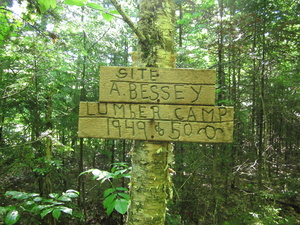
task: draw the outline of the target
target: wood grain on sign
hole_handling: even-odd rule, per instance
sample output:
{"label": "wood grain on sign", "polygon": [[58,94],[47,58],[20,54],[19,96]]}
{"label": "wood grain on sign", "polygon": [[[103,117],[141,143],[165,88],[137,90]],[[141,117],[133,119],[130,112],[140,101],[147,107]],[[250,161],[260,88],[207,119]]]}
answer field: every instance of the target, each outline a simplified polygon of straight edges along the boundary
{"label": "wood grain on sign", "polygon": [[109,102],[121,102],[144,103],[157,103],[180,104],[214,105],[215,99],[215,90],[216,74],[215,70],[180,69],[154,68],[119,67],[100,67],[100,102],[104,101]]}
{"label": "wood grain on sign", "polygon": [[145,140],[168,141],[183,141],[209,143],[228,143],[232,142],[233,128],[233,107],[227,107],[198,106],[176,105],[152,104],[99,103],[94,102],[81,102],[79,116],[79,137],[88,137],[103,138]]}

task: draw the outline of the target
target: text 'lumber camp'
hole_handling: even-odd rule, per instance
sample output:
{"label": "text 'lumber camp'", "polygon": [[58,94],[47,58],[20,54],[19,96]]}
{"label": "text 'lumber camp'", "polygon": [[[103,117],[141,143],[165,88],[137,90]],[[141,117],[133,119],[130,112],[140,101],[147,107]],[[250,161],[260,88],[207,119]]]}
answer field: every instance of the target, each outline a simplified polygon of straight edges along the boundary
{"label": "text 'lumber camp'", "polygon": [[105,103],[94,102],[81,102],[79,116],[79,137],[90,137],[113,138],[145,140],[170,141],[184,141],[210,143],[226,143],[231,142],[233,130],[233,107],[227,107],[200,106],[180,105],[152,104]]}

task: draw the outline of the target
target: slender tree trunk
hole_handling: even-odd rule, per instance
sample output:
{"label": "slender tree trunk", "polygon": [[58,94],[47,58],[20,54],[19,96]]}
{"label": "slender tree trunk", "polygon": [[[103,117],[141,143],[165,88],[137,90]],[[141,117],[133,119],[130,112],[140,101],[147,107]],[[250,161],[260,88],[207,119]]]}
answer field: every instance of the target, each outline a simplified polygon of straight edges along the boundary
{"label": "slender tree trunk", "polygon": [[224,9],[223,0],[219,0],[219,16],[220,18],[218,44],[218,82],[220,86],[220,90],[221,90],[218,94],[218,98],[217,100],[220,106],[224,98],[224,93],[223,91],[225,87],[225,74],[223,62],[224,54],[224,48],[223,44],[224,40],[223,29],[223,13]]}
{"label": "slender tree trunk", "polygon": [[[86,219],[86,214],[85,195],[85,185],[84,178],[83,176],[79,176],[78,179],[78,190],[81,194],[79,199],[78,200],[78,204],[82,209],[83,207],[83,213]],[[82,73],[82,85],[80,101],[86,101],[86,90],[85,86],[86,74],[86,65],[87,57],[86,54],[83,58]],[[80,138],[79,155],[78,170],[78,174],[82,173],[84,168],[83,155],[84,147],[83,138]],[[87,40],[86,33],[87,32],[83,31],[83,46],[86,51],[87,47],[86,44]],[[81,18],[81,21],[84,22],[84,13]],[[84,8],[82,8],[82,11],[84,11]]]}
{"label": "slender tree trunk", "polygon": [[[5,118],[4,109],[5,99],[6,98],[2,99],[2,96],[0,96],[0,147],[1,149],[4,145],[3,130],[3,129]],[[1,85],[3,80],[3,70],[0,66],[0,83]],[[2,84],[1,86],[0,88],[2,89]]]}
{"label": "slender tree trunk", "polygon": [[[153,142],[146,141],[144,142],[138,142],[132,153],[132,162],[131,185],[130,196],[131,194],[131,202],[128,215],[128,225],[163,225],[165,220],[167,193],[170,187],[170,176],[167,170],[168,164],[172,157],[172,145],[167,142]],[[175,6],[173,0],[140,0],[140,18],[138,26],[145,39],[139,41],[137,56],[134,63],[135,66],[146,67],[157,67],[168,68],[175,67],[174,41]]]}
{"label": "slender tree trunk", "polygon": [[4,109],[3,111],[5,103],[6,100],[4,99],[0,99],[0,113],[1,111],[0,116],[0,148],[4,147],[4,142],[3,131],[3,127],[5,120]]}
{"label": "slender tree trunk", "polygon": [[[52,99],[53,93],[49,93],[49,95],[47,97],[47,101],[46,106],[47,110],[46,115],[46,129],[51,131],[52,129],[52,114],[53,108]],[[51,137],[47,137],[46,146],[46,159],[49,159],[49,161],[52,157],[52,141]]]}
{"label": "slender tree trunk", "polygon": [[[265,128],[269,126],[265,125],[266,122],[265,117],[266,112],[265,107],[265,92],[264,88],[265,84],[265,73],[266,51],[265,47],[266,41],[265,43],[266,21],[265,23],[266,18],[263,19],[262,30],[262,55],[261,70],[259,75],[258,73],[259,79],[258,83],[259,85],[259,102],[258,123],[258,136],[259,140],[258,141],[258,172],[257,170],[258,176],[258,186],[261,191],[263,186],[264,163],[264,158],[263,154],[266,144],[268,138],[266,137]],[[266,0],[263,1],[264,7],[265,10],[266,8]]]}
{"label": "slender tree trunk", "polygon": [[[46,127],[47,131],[52,131],[52,117],[53,105],[52,98],[53,94],[50,90],[50,92],[47,97],[46,114]],[[52,172],[50,172],[46,174],[44,182],[44,190],[45,196],[47,196],[51,193],[53,192],[52,183],[51,178],[52,180]],[[51,160],[52,158],[52,141],[51,137],[48,136],[46,140],[46,150],[45,152],[46,160]],[[46,218],[47,220],[48,225],[55,225],[56,223],[55,219],[52,215],[48,214]]]}

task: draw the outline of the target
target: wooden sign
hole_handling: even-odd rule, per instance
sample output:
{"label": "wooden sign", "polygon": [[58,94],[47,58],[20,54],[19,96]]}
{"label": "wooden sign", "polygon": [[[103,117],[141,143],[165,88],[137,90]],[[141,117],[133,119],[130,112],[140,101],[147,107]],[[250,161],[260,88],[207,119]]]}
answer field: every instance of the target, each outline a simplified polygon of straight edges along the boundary
{"label": "wooden sign", "polygon": [[109,138],[120,139],[150,140],[161,141],[181,141],[211,143],[228,143],[232,142],[233,134],[233,107],[218,107],[210,106],[188,105],[154,104],[141,104],[97,102],[81,102],[79,114],[79,137]]}
{"label": "wooden sign", "polygon": [[234,111],[232,107],[217,107],[213,106],[215,101],[215,90],[216,74],[215,70],[179,69],[123,67],[100,67],[100,91],[99,102],[81,102],[79,116],[79,137],[145,140],[162,141],[183,141],[207,143],[230,143],[233,139],[233,113]]}
{"label": "wooden sign", "polygon": [[215,70],[182,69],[153,68],[123,67],[101,67],[100,72],[100,82],[99,101],[104,102],[142,103],[184,104],[205,105],[214,105],[215,101],[215,90],[216,74]]}

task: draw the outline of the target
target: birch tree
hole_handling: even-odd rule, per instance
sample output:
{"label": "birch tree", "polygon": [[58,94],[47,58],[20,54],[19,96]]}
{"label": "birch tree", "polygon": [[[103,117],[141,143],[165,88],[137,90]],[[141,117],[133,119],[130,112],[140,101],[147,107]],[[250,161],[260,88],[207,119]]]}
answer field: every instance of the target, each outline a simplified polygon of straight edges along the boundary
{"label": "birch tree", "polygon": [[[136,146],[132,152],[132,162],[131,185],[130,193],[131,197],[131,201],[128,214],[128,225],[152,224],[164,224],[165,218],[167,196],[172,193],[170,176],[168,172],[168,168],[172,161],[172,143],[164,142],[146,141],[144,142],[137,142]],[[149,67],[170,68],[175,67],[174,40],[175,6],[173,0],[141,0],[139,4],[139,17],[138,28],[136,28],[126,15],[122,11],[121,7],[115,0],[111,0],[120,13],[138,37],[138,50],[133,55],[133,62],[134,66],[143,67]]]}

